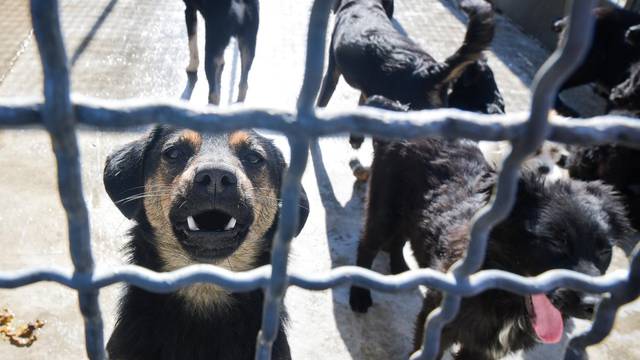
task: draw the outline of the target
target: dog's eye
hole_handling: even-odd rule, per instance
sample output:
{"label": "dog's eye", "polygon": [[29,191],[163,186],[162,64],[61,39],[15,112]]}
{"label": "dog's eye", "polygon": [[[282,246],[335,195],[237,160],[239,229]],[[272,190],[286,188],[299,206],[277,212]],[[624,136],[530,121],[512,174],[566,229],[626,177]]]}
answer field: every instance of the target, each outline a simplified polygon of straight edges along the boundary
{"label": "dog's eye", "polygon": [[243,159],[246,162],[253,165],[256,165],[260,163],[264,160],[261,155],[255,152],[251,152],[247,154],[246,154]]}
{"label": "dog's eye", "polygon": [[183,157],[184,154],[179,148],[175,147],[169,147],[163,151],[163,154],[164,158],[170,161],[175,161]]}

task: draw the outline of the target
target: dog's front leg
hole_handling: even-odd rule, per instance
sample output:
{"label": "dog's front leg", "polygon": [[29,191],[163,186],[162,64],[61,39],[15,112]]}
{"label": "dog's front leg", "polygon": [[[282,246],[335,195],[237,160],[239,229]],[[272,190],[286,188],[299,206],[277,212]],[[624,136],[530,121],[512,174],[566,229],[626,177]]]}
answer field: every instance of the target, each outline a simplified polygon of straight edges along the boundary
{"label": "dog's front leg", "polygon": [[190,5],[186,5],[185,13],[185,17],[188,37],[190,60],[186,70],[189,73],[197,73],[198,68],[199,64],[199,59],[197,39],[197,11],[194,7]]}

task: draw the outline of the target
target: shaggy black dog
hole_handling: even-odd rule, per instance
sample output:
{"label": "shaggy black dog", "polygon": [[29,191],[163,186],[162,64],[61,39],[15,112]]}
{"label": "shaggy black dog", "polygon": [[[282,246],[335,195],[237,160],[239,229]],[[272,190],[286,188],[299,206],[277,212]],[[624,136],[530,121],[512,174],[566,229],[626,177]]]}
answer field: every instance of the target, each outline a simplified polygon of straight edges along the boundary
{"label": "shaggy black dog", "polygon": [[[131,262],[158,272],[171,271],[196,263],[214,264],[232,271],[246,271],[269,263],[271,245],[278,219],[280,186],[286,165],[281,153],[270,141],[251,131],[237,131],[230,134],[200,134],[193,131],[158,126],[145,137],[126,145],[108,157],[104,174],[105,189],[123,215],[136,222],[128,248]],[[210,283],[196,283],[169,294],[153,293],[128,285],[121,300],[117,322],[107,346],[110,360],[192,359],[247,360],[254,359],[257,335],[261,324],[263,296],[261,289],[243,293],[232,293]],[[288,343],[282,323],[271,355],[276,359],[290,359]],[[306,221],[309,206],[302,190],[298,233]]]}
{"label": "shaggy black dog", "polygon": [[[418,140],[376,142],[369,189],[365,228],[358,248],[357,265],[370,268],[374,258],[381,249],[389,251],[391,272],[395,274],[408,269],[401,252],[404,242],[409,240],[420,267],[446,271],[465,254],[469,240],[470,221],[473,215],[488,202],[495,185],[497,176],[474,142],[463,140],[446,140],[434,138],[423,138]],[[625,241],[631,232],[624,208],[612,188],[599,182],[588,183],[574,180],[546,182],[534,172],[522,171],[519,181],[516,203],[510,215],[491,231],[483,269],[501,269],[525,276],[533,276],[554,268],[569,269],[596,276],[604,273],[611,261],[611,244]],[[568,317],[591,318],[599,297],[559,288],[547,294],[520,296],[505,291],[493,290],[463,300],[458,317],[444,328],[441,344],[441,353],[457,342],[460,346],[456,359],[496,359],[516,350],[529,348],[537,342],[557,342],[562,337],[564,320]],[[427,316],[441,302],[441,293],[429,290],[416,323],[415,350],[421,345],[423,328]],[[354,311],[365,312],[372,304],[370,290],[352,286],[349,303]]]}
{"label": "shaggy black dog", "polygon": [[[640,46],[634,43],[634,39],[639,38],[640,34],[634,26],[640,24],[640,14],[635,12],[615,7],[600,7],[593,10],[596,20],[593,40],[589,51],[585,59],[575,72],[569,77],[561,87],[559,91],[586,84],[593,83],[600,87],[604,95],[608,98],[610,90],[629,78],[631,65],[640,59]],[[558,97],[556,103],[556,109],[563,115],[576,117],[580,115]],[[553,31],[560,33],[560,44],[566,35],[565,30],[569,20],[565,18],[554,23]]]}
{"label": "shaggy black dog", "polygon": [[390,20],[383,0],[344,0],[339,3],[329,53],[329,63],[317,102],[318,106],[325,107],[329,101],[342,74],[349,85],[361,91],[363,100],[372,95],[381,95],[408,105],[413,109],[423,109],[447,106],[447,92],[452,81],[456,79],[469,64],[478,59],[491,42],[494,31],[494,15],[491,6],[483,0],[464,0],[461,5],[469,15],[470,19],[464,43],[455,53],[443,62],[437,61],[406,36],[396,30]]}
{"label": "shaggy black dog", "polygon": [[197,10],[201,13],[205,21],[206,34],[205,39],[205,71],[209,86],[209,103],[218,105],[220,101],[220,89],[222,72],[224,67],[224,50],[228,45],[231,37],[236,37],[241,56],[241,78],[239,84],[238,102],[244,101],[248,88],[248,75],[252,65],[255,53],[257,33],[259,24],[259,0],[184,0],[186,6],[185,15],[187,30],[189,39],[190,61],[186,71],[193,74],[197,73],[199,61],[197,41]]}

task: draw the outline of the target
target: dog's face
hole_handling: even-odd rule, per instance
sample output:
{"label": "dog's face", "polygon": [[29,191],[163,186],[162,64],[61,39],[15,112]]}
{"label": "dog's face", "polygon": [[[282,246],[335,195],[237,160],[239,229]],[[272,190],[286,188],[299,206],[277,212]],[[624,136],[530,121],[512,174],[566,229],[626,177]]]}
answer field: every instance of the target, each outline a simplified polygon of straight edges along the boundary
{"label": "dog's face", "polygon": [[[211,263],[237,271],[247,270],[256,266],[257,259],[269,251],[279,209],[281,179],[286,167],[282,154],[269,140],[251,131],[238,131],[228,134],[202,134],[192,131],[157,126],[148,136],[126,145],[107,159],[104,178],[106,190],[123,214],[141,224],[147,224],[153,233],[154,245],[166,272],[194,263]],[[308,204],[303,190],[301,195],[299,231],[304,224],[308,213]]]}
{"label": "dog's face", "polygon": [[[525,174],[520,182],[516,204],[510,217],[492,231],[487,256],[488,267],[499,268],[526,276],[534,276],[553,269],[567,269],[593,276],[603,275],[611,262],[612,244],[623,242],[632,232],[623,206],[610,187],[597,182],[561,181],[545,183],[532,174]],[[592,318],[599,296],[565,289],[558,289],[548,294],[525,297],[524,301],[534,328],[541,341],[556,342],[562,334],[562,317]],[[540,320],[536,323],[537,314]]]}

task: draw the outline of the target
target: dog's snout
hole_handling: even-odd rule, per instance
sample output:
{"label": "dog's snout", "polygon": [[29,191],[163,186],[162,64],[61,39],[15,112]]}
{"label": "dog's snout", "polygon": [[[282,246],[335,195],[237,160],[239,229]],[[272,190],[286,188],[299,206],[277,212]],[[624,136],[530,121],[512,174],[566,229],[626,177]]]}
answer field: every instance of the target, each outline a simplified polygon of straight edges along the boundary
{"label": "dog's snout", "polygon": [[543,175],[549,174],[551,170],[549,166],[547,165],[542,165],[538,167],[538,169],[539,173]]}
{"label": "dog's snout", "polygon": [[210,191],[214,191],[220,193],[224,192],[230,188],[234,187],[237,183],[237,178],[234,173],[228,170],[224,169],[209,167],[198,169],[194,178],[194,184],[198,187],[204,188]]}

